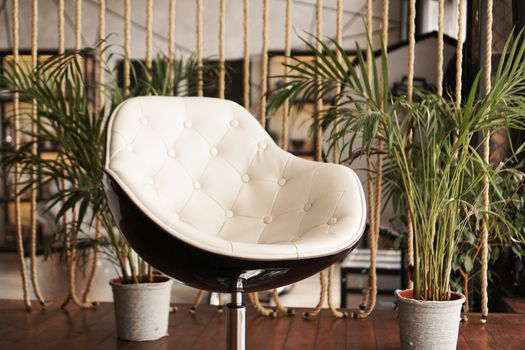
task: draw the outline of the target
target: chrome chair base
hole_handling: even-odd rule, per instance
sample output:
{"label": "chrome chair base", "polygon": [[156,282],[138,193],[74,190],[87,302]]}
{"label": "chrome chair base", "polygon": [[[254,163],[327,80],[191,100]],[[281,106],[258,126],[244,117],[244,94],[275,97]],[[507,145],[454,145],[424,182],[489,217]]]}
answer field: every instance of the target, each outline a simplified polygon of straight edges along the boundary
{"label": "chrome chair base", "polygon": [[227,350],[245,350],[246,346],[246,305],[242,301],[242,293],[236,292],[231,294],[231,301],[233,302],[227,304],[228,313],[227,318]]}

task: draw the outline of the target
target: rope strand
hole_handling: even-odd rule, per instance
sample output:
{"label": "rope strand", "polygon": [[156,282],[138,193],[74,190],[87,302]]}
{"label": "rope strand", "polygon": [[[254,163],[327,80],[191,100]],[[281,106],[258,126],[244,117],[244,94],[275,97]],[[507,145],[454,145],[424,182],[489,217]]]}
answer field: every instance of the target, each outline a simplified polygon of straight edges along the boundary
{"label": "rope strand", "polygon": [[[377,295],[377,276],[376,265],[378,245],[380,221],[382,190],[382,175],[383,171],[382,167],[383,157],[382,153],[383,149],[383,141],[379,140],[377,145],[376,176],[374,195],[374,208],[373,212],[374,216],[373,225],[368,229],[372,229],[370,248],[369,286],[366,308],[361,310],[358,316],[362,318],[368,317],[375,308]],[[389,0],[383,0],[382,15],[382,33],[381,35],[382,45],[384,49],[385,60],[388,54],[387,52],[388,42],[388,24]],[[383,101],[384,96],[380,96],[382,97],[380,107],[382,113],[385,107]],[[385,77],[381,77],[381,80],[386,79]]]}
{"label": "rope strand", "polygon": [[[292,20],[291,16],[292,4],[292,0],[286,0],[285,25],[284,56],[284,75],[283,79],[285,84],[289,82],[288,75],[288,70],[289,58],[291,54],[291,28]],[[281,146],[284,150],[288,150],[289,144],[289,99],[286,99],[283,106],[282,133],[282,139]]]}
{"label": "rope strand", "polygon": [[[333,277],[334,265],[330,266],[328,271],[327,292],[327,301],[329,309],[332,315],[337,318],[343,318],[348,316],[347,312],[342,312],[338,310],[333,304],[332,291],[332,283]],[[337,0],[336,17],[336,41],[338,45],[342,47],[342,27],[343,7],[342,0]],[[337,164],[339,163],[339,150],[338,143],[335,143],[333,150],[333,162]],[[341,90],[341,86],[338,81],[335,88],[335,93],[336,95],[340,94]],[[339,131],[339,126],[336,120],[333,131],[336,135]],[[342,59],[341,54],[339,50],[337,50],[336,55],[337,60],[341,63]]]}
{"label": "rope strand", "polygon": [[203,96],[203,76],[202,41],[202,0],[196,0],[196,41],[197,63],[197,95],[201,97]]}
{"label": "rope strand", "polygon": [[263,8],[262,31],[262,50],[261,57],[261,80],[260,84],[261,88],[260,102],[259,119],[260,124],[264,127],[266,126],[266,104],[267,92],[268,58],[267,48],[268,34],[269,10],[269,0],[263,0]]}
{"label": "rope strand", "polygon": [[146,67],[151,70],[152,66],[152,30],[153,14],[152,16],[153,10],[153,1],[151,0],[147,0],[146,7],[146,60],[145,58]]}
{"label": "rope strand", "polygon": [[[16,236],[20,275],[21,275],[24,302],[26,310],[31,312],[32,308],[29,296],[28,283],[24,253],[24,248],[22,232],[21,207],[21,203],[19,194],[20,166],[17,164],[14,169],[14,185],[13,187],[15,199],[15,214]],[[13,38],[13,57],[14,69],[18,71],[19,55],[19,4],[18,0],[13,0],[12,16],[13,28],[12,32]],[[20,123],[19,93],[15,92],[13,96],[13,104],[14,144],[15,150],[18,150],[20,146],[20,135],[19,137]]]}
{"label": "rope strand", "polygon": [[[409,0],[409,29],[408,38],[409,42],[408,51],[408,70],[407,93],[408,102],[411,103],[413,98],[414,63],[415,61],[415,24],[416,8],[415,4],[416,0]],[[413,289],[413,282],[410,270],[412,269],[414,265],[413,228],[411,215],[411,211],[407,209],[407,244],[408,282],[407,289]],[[410,126],[408,131],[407,140],[409,146],[412,142],[412,130]],[[411,158],[411,154],[409,152],[409,162]]]}
{"label": "rope strand", "polygon": [[[323,108],[322,96],[317,96],[316,102],[315,125],[315,161],[323,161],[322,149],[323,151],[323,133],[321,129],[320,118],[320,114]],[[323,26],[322,17],[323,16],[322,9],[322,0],[316,0],[316,36],[319,40],[316,41],[316,50],[320,51],[322,48],[321,42]],[[320,83],[318,82],[318,88]]]}
{"label": "rope strand", "polygon": [[224,99],[225,97],[225,12],[226,0],[220,0],[219,30],[219,77],[218,92],[219,98]]}
{"label": "rope strand", "polygon": [[443,25],[444,9],[444,0],[438,0],[438,25],[437,48],[437,92],[439,96],[443,96],[443,50],[444,46],[443,37],[444,23]]}
{"label": "rope strand", "polygon": [[76,50],[80,50],[82,46],[81,34],[82,30],[82,0],[76,0],[75,15],[75,48]]}
{"label": "rope strand", "polygon": [[169,19],[168,50],[168,60],[170,88],[170,94],[174,96],[176,88],[174,85],[174,69],[175,47],[175,0],[170,0],[169,5]]}
{"label": "rope strand", "polygon": [[124,46],[125,56],[123,64],[124,95],[129,97],[131,81],[130,76],[130,54],[131,32],[130,33],[131,25],[131,7],[130,0],[124,0]]}
{"label": "rope strand", "polygon": [[243,103],[244,107],[248,110],[250,109],[250,63],[249,40],[249,0],[244,0],[243,3]]}
{"label": "rope strand", "polygon": [[458,23],[457,38],[456,57],[456,61],[455,63],[456,67],[455,88],[456,106],[458,109],[461,107],[462,95],[462,73],[463,51],[463,44],[462,40],[463,34],[463,0],[458,0]]}
{"label": "rope strand", "polygon": [[[32,185],[30,192],[30,252],[31,274],[31,279],[34,292],[37,299],[43,307],[46,303],[39,288],[36,266],[36,246],[37,224],[37,198],[36,169],[32,169],[31,174]],[[36,68],[38,63],[38,0],[32,0],[32,20],[31,43],[31,58],[33,72]],[[32,137],[32,144],[31,151],[33,156],[38,156],[38,145],[34,137]],[[33,118],[37,118],[37,102],[33,98],[32,105],[32,112]],[[31,130],[34,135],[37,131],[36,123],[31,122]]]}
{"label": "rope strand", "polygon": [[303,317],[305,318],[309,318],[317,316],[320,312],[324,304],[325,299],[327,294],[327,285],[325,276],[326,272],[327,271],[323,270],[319,274],[321,290],[320,291],[320,297],[318,303],[312,311],[303,312]]}
{"label": "rope strand", "polygon": [[[342,25],[343,9],[343,5],[342,0],[337,0],[336,19],[336,41],[339,46],[342,47]],[[333,150],[333,163],[338,164],[339,162],[339,142],[335,142]],[[337,97],[341,92],[341,84],[337,81],[335,89],[335,94]],[[339,132],[339,125],[336,119],[334,126],[333,132],[336,136]],[[336,55],[337,61],[340,62],[342,61],[342,57],[341,52],[337,49]]]}
{"label": "rope strand", "polygon": [[249,298],[254,308],[261,316],[265,316],[265,317],[269,316],[274,317],[276,316],[276,312],[273,309],[264,307],[260,302],[259,298],[258,293],[249,293]]}
{"label": "rope strand", "polygon": [[[481,243],[482,243],[481,256],[481,307],[482,309],[481,322],[485,323],[488,315],[488,297],[487,293],[488,285],[488,227],[487,218],[483,216]],[[485,93],[488,95],[492,87],[491,80],[492,50],[492,29],[493,17],[492,12],[493,4],[492,0],[486,0],[486,36],[484,58],[484,73]],[[486,174],[483,179],[482,205],[484,212],[490,211],[490,201],[489,194],[490,188],[489,179]],[[490,166],[490,132],[484,133],[483,152],[483,159],[486,164]]]}
{"label": "rope strand", "polygon": [[[375,237],[374,239],[375,221],[376,216],[375,213],[375,192],[372,175],[373,169],[373,163],[370,154],[367,154],[367,191],[368,199],[367,203],[369,215],[368,239],[371,250],[374,245]],[[366,71],[370,79],[372,72],[372,58],[373,54],[371,45],[373,40],[373,8],[372,0],[367,0],[366,26],[367,38],[371,42],[367,44],[366,57]],[[370,305],[372,289],[372,270],[370,267],[369,272],[368,287],[365,289],[363,298],[360,307],[360,312],[370,309]],[[372,253],[370,259],[373,260]]]}
{"label": "rope strand", "polygon": [[328,274],[327,295],[327,300],[330,311],[333,316],[337,318],[344,318],[348,317],[348,313],[343,311],[337,310],[333,304],[332,297],[332,284],[334,268],[334,265],[331,265],[328,270]]}

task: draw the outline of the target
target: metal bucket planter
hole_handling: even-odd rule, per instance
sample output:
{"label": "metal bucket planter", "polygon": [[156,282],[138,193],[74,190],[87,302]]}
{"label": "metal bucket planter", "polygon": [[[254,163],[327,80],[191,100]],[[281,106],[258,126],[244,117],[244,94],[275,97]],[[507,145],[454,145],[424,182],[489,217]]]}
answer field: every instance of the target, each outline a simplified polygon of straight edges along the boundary
{"label": "metal bucket planter", "polygon": [[167,336],[172,280],[166,277],[156,275],[154,283],[124,284],[120,283],[120,277],[109,281],[113,291],[113,295],[117,328],[117,334],[120,339],[132,341],[140,341],[155,340]]}
{"label": "metal bucket planter", "polygon": [[461,293],[452,293],[450,301],[423,301],[413,299],[413,290],[396,290],[395,295],[397,299],[399,311],[399,322],[401,346],[402,349],[443,350],[451,350],[456,349],[459,329],[461,308],[466,298]]}

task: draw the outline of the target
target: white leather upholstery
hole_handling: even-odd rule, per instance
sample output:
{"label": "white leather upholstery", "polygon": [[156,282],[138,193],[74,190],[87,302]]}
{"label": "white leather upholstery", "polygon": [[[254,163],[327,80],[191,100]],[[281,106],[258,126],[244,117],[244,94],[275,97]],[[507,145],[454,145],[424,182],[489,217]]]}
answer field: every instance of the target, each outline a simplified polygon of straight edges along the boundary
{"label": "white leather upholstery", "polygon": [[343,166],[303,160],[280,149],[252,116],[242,107],[230,101],[211,98],[187,97],[152,97],[133,98],[122,103],[113,114],[109,122],[106,170],[133,200],[148,216],[169,233],[184,241],[200,248],[220,254],[251,259],[292,259],[322,256],[340,251],[356,243],[363,231],[366,216],[363,190],[358,178],[352,170]]}

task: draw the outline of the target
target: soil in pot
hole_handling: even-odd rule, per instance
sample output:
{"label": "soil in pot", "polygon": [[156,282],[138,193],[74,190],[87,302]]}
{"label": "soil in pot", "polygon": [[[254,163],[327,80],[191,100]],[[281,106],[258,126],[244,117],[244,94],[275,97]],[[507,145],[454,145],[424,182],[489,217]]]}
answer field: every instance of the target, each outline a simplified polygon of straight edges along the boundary
{"label": "soil in pot", "polygon": [[167,336],[172,280],[163,276],[155,276],[154,283],[123,284],[119,277],[110,281],[113,292],[116,322],[117,324],[117,334],[120,339],[132,341],[140,341],[155,340]]}
{"label": "soil in pot", "polygon": [[451,300],[447,301],[424,301],[413,299],[413,290],[396,290],[395,295],[397,300],[399,311],[399,322],[401,345],[402,349],[445,350],[451,350],[456,349],[459,329],[461,309],[466,297],[459,293],[451,293]]}

